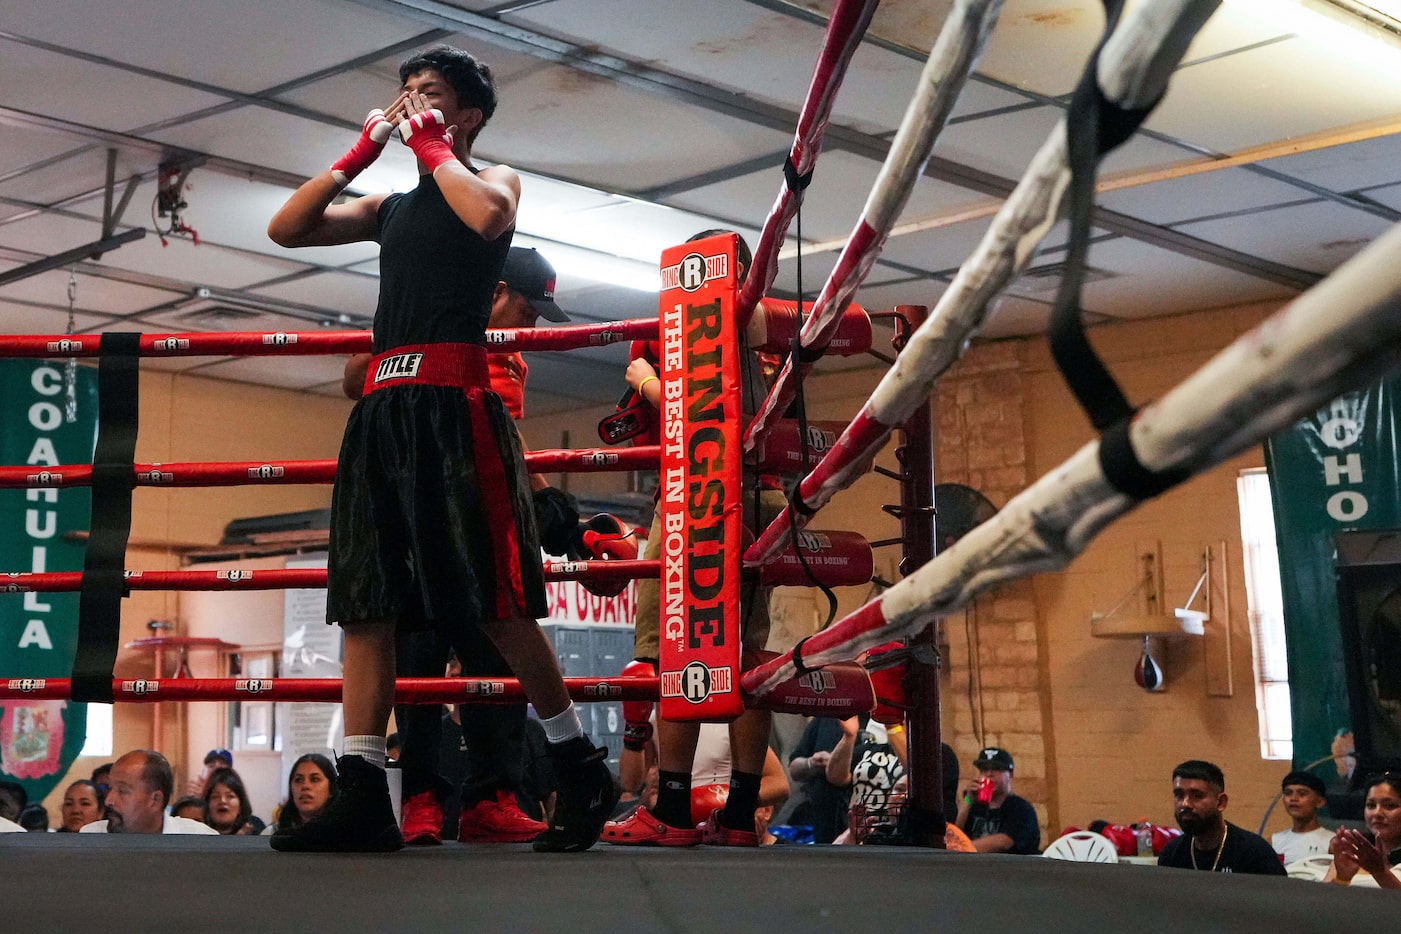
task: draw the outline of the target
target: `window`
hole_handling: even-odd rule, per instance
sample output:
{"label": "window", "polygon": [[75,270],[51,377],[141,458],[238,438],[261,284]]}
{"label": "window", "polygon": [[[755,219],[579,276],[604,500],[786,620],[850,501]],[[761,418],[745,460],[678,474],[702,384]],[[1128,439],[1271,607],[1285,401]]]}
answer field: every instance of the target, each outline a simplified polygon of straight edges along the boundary
{"label": "window", "polygon": [[1292,759],[1292,722],[1279,561],[1272,503],[1267,472],[1259,468],[1242,471],[1238,481],[1248,612],[1253,649],[1256,695],[1262,758],[1267,759]]}
{"label": "window", "polygon": [[85,743],[79,754],[83,756],[110,756],[113,752],[113,706],[109,704],[88,703],[87,708],[86,733]]}

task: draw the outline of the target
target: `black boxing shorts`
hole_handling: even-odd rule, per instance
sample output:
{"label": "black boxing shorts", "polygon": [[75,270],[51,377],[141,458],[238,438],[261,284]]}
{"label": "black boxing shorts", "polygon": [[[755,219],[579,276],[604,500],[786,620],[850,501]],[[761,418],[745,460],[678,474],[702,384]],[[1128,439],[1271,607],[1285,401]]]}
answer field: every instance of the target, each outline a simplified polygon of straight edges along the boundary
{"label": "black boxing shorts", "polygon": [[528,478],[518,436],[499,396],[489,390],[485,354],[478,345],[446,343],[405,346],[374,357],[369,365],[364,394],[347,422],[333,493],[328,570],[327,621],[345,624],[374,619],[392,619],[407,628],[437,628],[450,635],[479,620],[546,616],[544,581]]}

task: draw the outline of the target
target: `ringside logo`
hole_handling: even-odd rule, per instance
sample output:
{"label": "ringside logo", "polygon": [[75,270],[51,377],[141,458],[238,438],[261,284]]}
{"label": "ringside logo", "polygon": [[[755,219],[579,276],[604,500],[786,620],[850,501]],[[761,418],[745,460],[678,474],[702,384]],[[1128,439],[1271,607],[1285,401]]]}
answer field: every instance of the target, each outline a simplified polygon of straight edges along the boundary
{"label": "ringside logo", "polygon": [[46,679],[34,679],[27,678],[23,679],[10,679],[7,683],[8,690],[24,693],[31,693],[43,690],[46,686]]}
{"label": "ringside logo", "polygon": [[423,358],[423,353],[412,352],[408,353],[398,354],[385,358],[378,364],[373,382],[377,383],[388,380],[406,378],[415,378],[418,374]]}
{"label": "ringside logo", "polygon": [[835,675],[825,670],[807,672],[798,679],[798,683],[818,696],[828,690],[836,688],[837,684]]}
{"label": "ringside logo", "polygon": [[728,254],[723,254],[707,257],[697,253],[687,254],[678,264],[665,267],[661,270],[663,291],[676,288],[689,292],[698,291],[707,281],[723,278],[728,275]]}
{"label": "ringside logo", "polygon": [[249,479],[267,479],[282,478],[285,474],[285,468],[282,466],[265,464],[257,467],[250,467],[247,472]]}
{"label": "ringside logo", "polygon": [[276,332],[262,334],[262,343],[269,345],[276,345],[280,346],[298,343],[298,335],[285,332]]}
{"label": "ringside logo", "polygon": [[173,352],[177,351],[188,350],[191,345],[189,340],[184,338],[169,337],[153,341],[153,350],[160,352]]}
{"label": "ringside logo", "polygon": [[726,667],[710,668],[700,661],[692,661],[679,671],[663,672],[661,682],[661,695],[669,697],[682,697],[692,704],[699,704],[713,694],[726,694],[732,691],[732,670]]}
{"label": "ringside logo", "polygon": [[251,694],[257,694],[262,692],[271,690],[274,682],[270,679],[238,679],[235,683],[235,690],[247,692]]}
{"label": "ringside logo", "polygon": [[158,692],[160,684],[158,680],[137,679],[139,680],[123,681],[121,687],[122,692],[140,695],[152,694]]}
{"label": "ringside logo", "polygon": [[80,352],[85,348],[82,340],[62,339],[57,341],[51,341],[46,343],[46,351],[52,353],[73,353]]}
{"label": "ringside logo", "polygon": [[10,583],[0,584],[0,592],[7,593],[13,593],[28,592],[31,588],[26,585],[12,582]]}
{"label": "ringside logo", "polygon": [[585,686],[584,693],[586,696],[602,698],[621,698],[623,691],[623,686],[601,682],[597,684]]}
{"label": "ringside logo", "polygon": [[137,482],[155,485],[164,484],[169,484],[175,482],[175,475],[171,472],[153,468],[152,470],[139,472],[136,475]]}
{"label": "ringside logo", "polygon": [[63,482],[63,473],[47,471],[41,471],[37,473],[26,475],[26,483],[35,486],[43,486],[58,485]]}
{"label": "ringside logo", "polygon": [[230,582],[239,582],[253,579],[255,573],[251,570],[239,569],[219,570],[216,575],[218,579],[228,580]]}
{"label": "ringside logo", "polygon": [[482,696],[504,695],[505,691],[504,683],[499,681],[481,681],[473,685],[468,685],[467,693]]}

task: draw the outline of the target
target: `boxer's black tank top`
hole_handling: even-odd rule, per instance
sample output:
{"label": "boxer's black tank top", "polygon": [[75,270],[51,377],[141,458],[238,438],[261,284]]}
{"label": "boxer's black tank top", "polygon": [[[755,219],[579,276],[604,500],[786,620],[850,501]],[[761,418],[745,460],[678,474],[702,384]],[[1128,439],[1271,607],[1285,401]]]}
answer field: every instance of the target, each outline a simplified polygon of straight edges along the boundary
{"label": "boxer's black tank top", "polygon": [[456,342],[483,344],[495,287],[500,278],[514,229],[489,242],[464,224],[449,207],[432,175],[422,175],[414,191],[387,196],[378,210],[378,238],[381,245],[379,299],[373,327],[373,352],[380,353],[405,344]]}

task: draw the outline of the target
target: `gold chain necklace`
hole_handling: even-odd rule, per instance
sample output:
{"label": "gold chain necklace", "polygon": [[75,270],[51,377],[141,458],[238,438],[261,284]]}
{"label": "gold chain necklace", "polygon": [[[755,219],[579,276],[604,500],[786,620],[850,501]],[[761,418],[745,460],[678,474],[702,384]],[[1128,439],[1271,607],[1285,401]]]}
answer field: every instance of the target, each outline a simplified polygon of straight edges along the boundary
{"label": "gold chain necklace", "polygon": [[[1226,826],[1223,832],[1223,836],[1216,853],[1210,871],[1216,872],[1229,832],[1229,825]],[[1195,840],[1190,847],[1190,852],[1193,869],[1195,870],[1199,869],[1197,862],[1196,853]]]}

